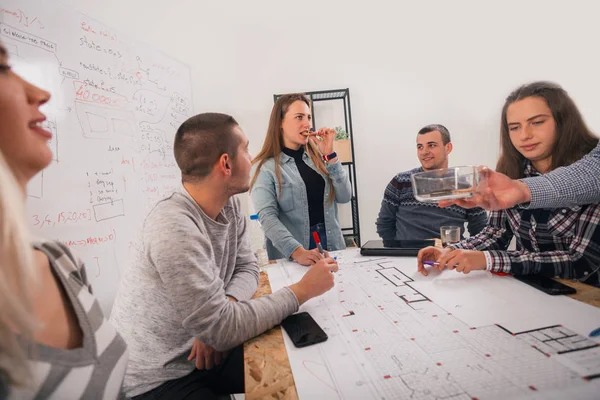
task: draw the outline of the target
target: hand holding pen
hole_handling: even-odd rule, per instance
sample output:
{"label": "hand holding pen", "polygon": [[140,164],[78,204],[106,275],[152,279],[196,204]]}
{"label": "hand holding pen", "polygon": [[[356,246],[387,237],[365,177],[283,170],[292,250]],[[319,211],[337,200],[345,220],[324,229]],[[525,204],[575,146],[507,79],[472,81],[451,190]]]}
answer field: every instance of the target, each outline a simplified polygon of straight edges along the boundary
{"label": "hand holding pen", "polygon": [[[427,261],[423,261],[422,264],[429,266],[435,267],[439,266],[440,262],[425,260]],[[495,271],[489,271],[491,274],[499,276],[509,276],[512,274],[508,273]],[[600,327],[598,330],[598,336],[600,336]],[[459,266],[457,265],[453,266],[455,267]]]}
{"label": "hand holding pen", "polygon": [[320,238],[317,232],[315,231],[312,232],[312,233],[314,241],[317,246],[317,248],[322,257],[325,258],[325,253],[321,243]]}
{"label": "hand holding pen", "polygon": [[485,255],[483,252],[479,251],[460,249],[455,249],[448,247],[442,250],[434,247],[427,247],[420,250],[417,256],[418,266],[419,272],[426,276],[428,275],[425,265],[431,266],[436,270],[441,271],[445,269],[454,270],[461,273],[468,274],[472,271],[481,270],[486,270],[487,266]]}
{"label": "hand holding pen", "polygon": [[328,252],[323,249],[320,239],[317,233],[313,231],[313,239],[315,239],[315,243],[317,244],[317,248],[311,250],[307,250],[300,246],[291,254],[291,258],[300,264],[305,266],[309,266],[316,263],[325,258],[329,258]]}
{"label": "hand holding pen", "polygon": [[428,247],[421,249],[417,255],[418,269],[419,272],[426,276],[429,275],[424,265],[432,265],[427,262],[434,262],[440,258],[447,249],[442,250],[438,248],[432,246],[428,246]]}
{"label": "hand holding pen", "polygon": [[318,252],[320,251],[316,248],[311,250],[307,250],[300,246],[291,254],[291,258],[300,264],[305,266],[309,266],[316,263],[324,257]]}

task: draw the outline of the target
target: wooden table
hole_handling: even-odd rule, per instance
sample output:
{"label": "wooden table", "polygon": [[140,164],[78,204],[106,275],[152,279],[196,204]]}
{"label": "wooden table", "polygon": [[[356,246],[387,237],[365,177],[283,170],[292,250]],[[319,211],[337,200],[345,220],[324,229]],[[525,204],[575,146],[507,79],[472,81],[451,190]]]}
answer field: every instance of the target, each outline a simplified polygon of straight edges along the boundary
{"label": "wooden table", "polygon": [[[244,345],[245,387],[246,399],[298,399],[297,393],[281,330],[278,326],[248,341]],[[268,277],[265,272],[260,272],[259,287],[254,297],[255,298],[272,293]]]}
{"label": "wooden table", "polygon": [[560,282],[577,290],[577,293],[568,296],[572,298],[591,305],[596,307],[600,307],[600,289],[586,284],[570,280],[562,279],[554,279]]}
{"label": "wooden table", "polygon": [[[245,387],[246,399],[250,400],[257,399],[298,399],[297,393],[281,330],[278,326],[245,343],[244,348],[245,380]],[[578,293],[568,296],[596,307],[600,307],[600,289],[589,285],[562,279],[556,279],[561,282],[576,289]],[[254,298],[272,293],[267,274],[261,271],[259,286]]]}

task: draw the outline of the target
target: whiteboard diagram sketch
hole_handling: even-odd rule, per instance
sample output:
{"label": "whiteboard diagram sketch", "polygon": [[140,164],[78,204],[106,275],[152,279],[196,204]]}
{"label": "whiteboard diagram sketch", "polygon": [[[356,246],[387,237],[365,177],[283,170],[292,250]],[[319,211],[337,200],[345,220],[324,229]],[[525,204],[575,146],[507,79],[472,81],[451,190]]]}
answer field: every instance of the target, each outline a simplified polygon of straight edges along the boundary
{"label": "whiteboard diagram sketch", "polygon": [[[514,332],[501,325],[472,326],[457,318],[451,311],[432,301],[428,293],[421,290],[413,279],[417,262],[407,263],[405,259],[361,257],[353,249],[339,253],[340,270],[336,275],[336,286],[325,295],[307,302],[301,309],[310,313],[330,337],[325,343],[300,349],[294,347],[285,334],[286,347],[300,398],[344,399],[446,399],[528,398],[539,393],[552,393],[565,389],[598,390],[600,373],[600,348],[596,342],[560,325],[544,326],[522,332]],[[273,291],[299,280],[306,269],[292,262],[280,261],[268,269]]]}
{"label": "whiteboard diagram sketch", "polygon": [[87,275],[104,311],[110,311],[122,268],[126,267],[136,234],[147,212],[158,200],[171,193],[180,183],[180,175],[173,156],[173,142],[175,131],[183,121],[192,115],[192,104],[190,71],[188,67],[156,50],[58,2],[30,0],[5,0],[0,7],[0,39],[7,48],[15,71],[29,81],[50,92],[53,98],[40,109],[48,118],[43,124],[54,135],[49,144],[54,156],[53,163],[29,184],[28,208],[31,228],[35,236],[58,240],[68,245],[94,271]]}
{"label": "whiteboard diagram sketch", "polygon": [[119,135],[133,137],[136,133],[136,129],[134,124],[135,118],[133,111],[123,110],[105,107],[78,101],[75,101],[75,108],[82,133],[85,138],[100,139],[119,139]]}

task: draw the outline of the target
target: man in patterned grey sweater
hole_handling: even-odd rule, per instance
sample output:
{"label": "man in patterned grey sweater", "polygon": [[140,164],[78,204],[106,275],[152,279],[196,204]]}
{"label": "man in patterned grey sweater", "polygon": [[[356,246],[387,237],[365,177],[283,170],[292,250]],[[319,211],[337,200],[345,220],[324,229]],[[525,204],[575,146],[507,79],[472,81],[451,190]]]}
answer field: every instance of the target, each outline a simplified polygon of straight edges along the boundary
{"label": "man in patterned grey sweater", "polygon": [[448,156],[452,149],[450,134],[444,126],[435,124],[426,126],[419,131],[417,137],[417,154],[422,167],[397,174],[387,186],[376,223],[377,232],[383,240],[428,239],[440,237],[440,226],[461,226],[461,237],[464,232],[464,223],[468,222],[469,235],[473,236],[478,233],[485,227],[487,220],[487,213],[481,208],[466,209],[458,206],[441,208],[435,203],[424,203],[416,200],[412,190],[411,175],[415,173],[448,167]]}
{"label": "man in patterned grey sweater", "polygon": [[[250,300],[257,287],[259,272],[256,259],[250,248],[246,221],[235,194],[246,192],[249,188],[251,161],[246,136],[233,118],[225,114],[208,113],[195,116],[183,123],[176,133],[174,148],[176,162],[181,170],[183,185],[169,197],[157,203],[145,220],[135,258],[122,280],[110,318],[128,344],[130,355],[124,386],[127,395],[136,398],[216,398],[217,394],[243,391],[243,384],[230,380],[230,372],[243,377],[243,363],[234,366],[234,354],[240,357],[243,342],[269,329],[297,310],[302,303],[325,292],[334,286],[333,273],[339,268],[332,258],[324,258],[310,268],[300,282],[258,299]],[[230,355],[226,352],[235,348]]]}

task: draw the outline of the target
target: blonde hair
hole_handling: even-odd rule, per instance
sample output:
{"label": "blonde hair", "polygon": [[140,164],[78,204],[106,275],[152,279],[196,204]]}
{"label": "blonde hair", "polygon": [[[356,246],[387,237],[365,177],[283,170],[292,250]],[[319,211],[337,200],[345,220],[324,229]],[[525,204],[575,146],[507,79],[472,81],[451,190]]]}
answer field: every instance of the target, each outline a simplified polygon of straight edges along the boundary
{"label": "blonde hair", "polygon": [[22,386],[29,383],[31,377],[25,350],[21,346],[18,340],[19,335],[25,339],[30,339],[36,327],[36,322],[33,315],[31,289],[36,282],[35,265],[28,231],[25,220],[24,194],[0,152],[0,309],[0,374],[9,385]]}

